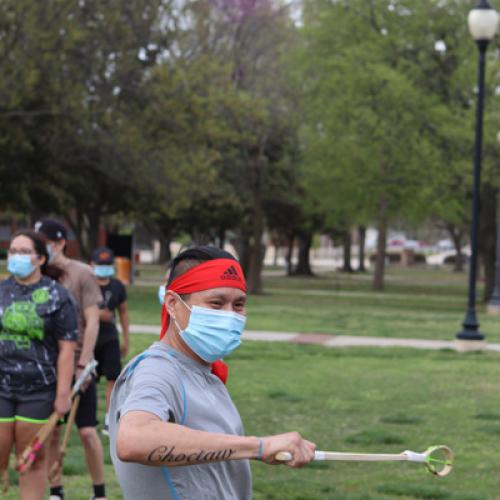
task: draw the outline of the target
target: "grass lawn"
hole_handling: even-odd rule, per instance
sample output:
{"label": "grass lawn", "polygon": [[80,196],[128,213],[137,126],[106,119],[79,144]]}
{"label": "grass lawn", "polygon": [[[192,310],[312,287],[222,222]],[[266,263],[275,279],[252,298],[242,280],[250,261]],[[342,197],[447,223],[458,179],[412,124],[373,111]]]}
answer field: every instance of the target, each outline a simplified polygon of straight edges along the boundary
{"label": "grass lawn", "polygon": [[[300,470],[252,463],[255,499],[297,500],[330,499],[364,500],[385,499],[467,499],[500,499],[499,453],[495,446],[500,436],[500,355],[492,353],[457,354],[451,351],[426,352],[421,350],[366,348],[330,349],[315,346],[248,342],[229,358],[230,370],[229,389],[242,417],[248,435],[263,435],[296,430],[325,450],[398,453],[406,449],[421,451],[431,444],[449,444],[457,455],[455,470],[446,478],[435,478],[417,464],[399,463],[317,463]],[[425,338],[452,339],[463,318],[466,293],[466,275],[428,270],[404,270],[392,268],[389,272],[386,292],[376,294],[370,291],[370,276],[333,274],[309,279],[270,277],[265,280],[266,295],[250,297],[248,328],[275,330]],[[130,316],[133,323],[158,324],[159,313],[156,292],[162,273],[161,269],[149,267],[141,276],[140,282],[129,289]],[[65,461],[65,485],[68,500],[88,500],[91,490],[81,447],[74,431]],[[487,317],[479,306],[479,319],[488,339],[500,341],[500,319]],[[108,455],[105,462],[108,499],[122,499]],[[145,348],[157,337],[150,335],[132,335],[131,356]],[[12,489],[2,499],[17,499],[16,474],[11,470]],[[104,385],[100,385],[100,413],[102,422]]]}
{"label": "grass lawn", "polygon": [[[469,500],[499,498],[500,478],[497,471],[500,455],[495,445],[500,433],[500,381],[498,375],[499,355],[482,353],[463,355],[448,351],[428,352],[405,349],[327,349],[319,347],[282,344],[246,343],[229,359],[230,369],[229,389],[241,413],[247,435],[263,435],[296,430],[326,450],[397,453],[407,448],[419,452],[429,445],[444,443],[450,445],[457,455],[456,468],[448,478],[435,478],[418,464],[396,463],[317,463],[300,470],[253,463],[255,499],[398,499],[443,498]],[[74,433],[65,463],[65,485],[71,500],[88,500],[90,486],[80,446]],[[105,470],[109,499],[121,499],[108,458]],[[135,334],[132,338],[134,352],[144,349],[155,337]],[[17,495],[15,486],[4,498],[14,500]],[[13,471],[10,478],[15,482]]]}
{"label": "grass lawn", "polygon": [[[408,269],[392,267],[388,269],[386,291],[377,293],[371,291],[371,274],[352,274],[332,273],[315,278],[268,277],[264,279],[264,295],[249,297],[247,329],[301,332],[449,340],[459,331],[464,317],[467,292],[467,274],[426,268]],[[156,297],[158,285],[164,272],[157,266],[141,271],[141,286],[134,286],[129,289],[132,321],[137,324],[159,324],[159,307]],[[500,317],[486,316],[484,304],[478,304],[478,317],[489,341],[500,341]],[[482,290],[481,283],[478,290],[479,297]]]}

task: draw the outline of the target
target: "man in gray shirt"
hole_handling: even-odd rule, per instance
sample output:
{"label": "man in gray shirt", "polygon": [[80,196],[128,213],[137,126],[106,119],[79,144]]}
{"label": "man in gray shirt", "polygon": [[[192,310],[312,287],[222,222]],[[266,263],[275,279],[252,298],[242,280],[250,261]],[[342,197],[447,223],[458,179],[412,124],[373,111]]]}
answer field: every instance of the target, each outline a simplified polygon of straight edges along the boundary
{"label": "man in gray shirt", "polygon": [[241,419],[224,385],[220,359],[239,346],[245,321],[246,284],[239,263],[228,253],[213,247],[195,247],[180,254],[173,260],[162,315],[162,339],[126,365],[115,385],[110,404],[110,450],[117,476],[126,500],[201,499],[225,500],[252,498],[251,474],[248,459],[258,459],[276,465],[275,455],[281,451],[289,451],[293,458],[286,465],[298,467],[310,462],[314,457],[315,445],[294,432],[261,438],[244,435]]}

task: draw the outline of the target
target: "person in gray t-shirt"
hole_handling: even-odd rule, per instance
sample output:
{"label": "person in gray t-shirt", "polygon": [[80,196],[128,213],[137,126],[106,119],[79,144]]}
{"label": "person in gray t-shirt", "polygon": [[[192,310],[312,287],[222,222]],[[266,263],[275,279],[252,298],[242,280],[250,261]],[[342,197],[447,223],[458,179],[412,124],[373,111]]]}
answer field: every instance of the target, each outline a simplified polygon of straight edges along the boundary
{"label": "person in gray t-shirt", "polygon": [[279,464],[275,457],[279,451],[290,451],[292,459],[285,464],[297,468],[314,459],[315,444],[304,439],[296,432],[266,437],[245,436],[239,414],[224,385],[224,364],[219,360],[239,346],[245,322],[246,285],[240,265],[230,254],[214,247],[195,247],[182,252],[173,260],[163,306],[161,340],[128,363],[115,383],[110,406],[110,450],[117,477],[126,500],[201,499],[227,500],[252,498],[251,474],[248,459],[259,459],[270,464]]}

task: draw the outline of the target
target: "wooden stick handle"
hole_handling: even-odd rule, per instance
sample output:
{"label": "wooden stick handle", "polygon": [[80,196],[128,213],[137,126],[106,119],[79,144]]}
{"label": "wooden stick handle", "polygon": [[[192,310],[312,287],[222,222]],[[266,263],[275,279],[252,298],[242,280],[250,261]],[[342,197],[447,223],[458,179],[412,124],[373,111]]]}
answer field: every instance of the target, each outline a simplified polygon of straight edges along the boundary
{"label": "wooden stick handle", "polygon": [[80,396],[81,395],[77,394],[73,402],[66,424],[66,428],[61,447],[61,452],[64,453],[67,447],[67,446],[71,432],[72,427],[75,419],[79,404],[80,400]]}
{"label": "wooden stick handle", "polygon": [[[408,457],[404,454],[360,454],[350,453],[334,452],[316,451],[314,459],[316,461],[328,460],[329,461],[407,461]],[[290,452],[283,451],[275,454],[275,459],[279,461],[290,461],[293,457]]]}
{"label": "wooden stick handle", "polygon": [[36,458],[36,454],[50,435],[61,416],[58,412],[53,412],[46,423],[41,427],[30,443],[23,451],[18,459],[16,468],[20,473],[26,472],[35,460]]}

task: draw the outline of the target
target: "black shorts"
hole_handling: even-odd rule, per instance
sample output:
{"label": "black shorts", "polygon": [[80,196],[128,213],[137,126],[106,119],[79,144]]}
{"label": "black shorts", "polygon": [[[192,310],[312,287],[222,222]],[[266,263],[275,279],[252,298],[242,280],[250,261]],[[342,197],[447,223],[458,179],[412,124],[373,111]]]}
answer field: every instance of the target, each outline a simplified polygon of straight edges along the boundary
{"label": "black shorts", "polygon": [[46,423],[49,417],[54,412],[54,403],[56,394],[55,389],[51,389],[29,394],[12,394],[0,392],[0,423],[20,421],[31,423],[40,424]]}
{"label": "black shorts", "polygon": [[94,352],[94,357],[98,363],[97,370],[98,378],[103,374],[108,381],[115,381],[118,377],[121,371],[122,365],[121,367],[120,347],[118,339],[113,337],[102,343],[97,343]]}
{"label": "black shorts", "polygon": [[95,379],[93,377],[92,380],[81,395],[77,413],[76,411],[75,421],[78,428],[87,427],[96,427],[97,423],[97,392]]}

